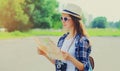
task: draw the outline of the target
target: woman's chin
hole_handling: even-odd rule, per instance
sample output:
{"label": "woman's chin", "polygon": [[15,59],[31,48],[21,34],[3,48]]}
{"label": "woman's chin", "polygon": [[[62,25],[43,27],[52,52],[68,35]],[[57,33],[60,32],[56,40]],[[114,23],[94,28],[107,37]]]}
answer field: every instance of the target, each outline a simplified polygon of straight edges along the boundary
{"label": "woman's chin", "polygon": [[64,27],[65,32],[66,31],[69,31],[69,28]]}

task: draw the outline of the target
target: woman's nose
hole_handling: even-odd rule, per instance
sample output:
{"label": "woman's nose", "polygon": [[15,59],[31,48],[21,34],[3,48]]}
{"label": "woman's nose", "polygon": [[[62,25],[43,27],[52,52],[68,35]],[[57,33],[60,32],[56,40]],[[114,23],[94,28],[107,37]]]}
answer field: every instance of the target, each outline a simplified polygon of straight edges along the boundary
{"label": "woman's nose", "polygon": [[62,21],[63,25],[65,24],[65,21]]}
{"label": "woman's nose", "polygon": [[62,23],[65,23],[64,19],[63,21],[62,19]]}

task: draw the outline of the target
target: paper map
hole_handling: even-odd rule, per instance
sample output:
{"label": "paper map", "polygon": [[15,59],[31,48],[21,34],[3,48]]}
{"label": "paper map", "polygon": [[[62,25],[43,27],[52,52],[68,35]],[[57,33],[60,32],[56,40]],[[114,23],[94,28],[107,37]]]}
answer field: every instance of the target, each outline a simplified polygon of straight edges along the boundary
{"label": "paper map", "polygon": [[50,38],[38,38],[34,40],[38,43],[36,44],[39,44],[39,48],[45,52],[49,57],[53,59],[64,60],[62,55],[61,51]]}

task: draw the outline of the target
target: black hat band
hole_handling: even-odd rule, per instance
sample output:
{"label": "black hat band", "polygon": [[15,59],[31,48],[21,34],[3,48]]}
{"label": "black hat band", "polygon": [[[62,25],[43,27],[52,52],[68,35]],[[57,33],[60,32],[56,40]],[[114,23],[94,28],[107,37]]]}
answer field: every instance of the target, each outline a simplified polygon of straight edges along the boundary
{"label": "black hat band", "polygon": [[72,14],[80,16],[80,15],[70,11],[65,9],[65,10],[62,11],[68,12]]}

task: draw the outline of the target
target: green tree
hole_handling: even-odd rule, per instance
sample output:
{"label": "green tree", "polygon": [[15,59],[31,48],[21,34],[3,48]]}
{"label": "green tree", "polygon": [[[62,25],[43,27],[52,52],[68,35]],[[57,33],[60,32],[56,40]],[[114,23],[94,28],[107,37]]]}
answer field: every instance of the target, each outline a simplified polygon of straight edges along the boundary
{"label": "green tree", "polygon": [[116,28],[113,21],[109,21],[111,22],[108,22],[107,28]]}
{"label": "green tree", "polygon": [[[57,4],[56,0],[34,0],[36,1],[30,0],[24,0],[26,1],[26,5],[24,6],[26,6],[25,10],[28,15],[29,15],[30,19],[30,21],[34,24],[34,28],[48,28],[52,27],[52,20],[51,22],[52,17],[56,11]],[[27,9],[28,11],[29,12],[26,11]]]}
{"label": "green tree", "polygon": [[23,31],[27,29],[26,28],[28,25],[29,18],[24,12],[21,4],[24,4],[24,0],[14,0],[10,1],[12,0],[7,0],[3,2],[4,1],[2,0],[1,1],[0,3],[4,2],[3,3],[3,6],[0,6],[1,7],[0,12],[0,20],[2,24],[4,27],[5,29],[6,27],[7,31],[11,32],[17,30]]}
{"label": "green tree", "polygon": [[34,23],[33,16],[33,12],[35,8],[35,6],[33,2],[35,1],[32,0],[25,0],[25,3],[23,5],[24,12],[29,16],[29,23],[33,24]]}
{"label": "green tree", "polygon": [[52,17],[51,22],[52,20],[52,28],[57,29],[61,29],[62,27],[62,23],[60,19],[61,16],[60,13],[55,13]]}
{"label": "green tree", "polygon": [[87,19],[86,18],[83,12],[82,16],[82,20],[85,25],[87,24],[85,24]]}
{"label": "green tree", "polygon": [[0,0],[0,27],[3,27],[3,23],[2,25],[3,21],[4,17],[5,19],[4,14],[5,14],[3,10],[3,9],[5,6],[7,2],[7,0],[6,1],[2,0]]}
{"label": "green tree", "polygon": [[107,21],[106,17],[96,17],[91,23],[92,28],[106,28],[107,22]]}
{"label": "green tree", "polygon": [[116,28],[120,29],[120,20],[116,22],[115,21]]}
{"label": "green tree", "polygon": [[119,21],[113,22],[112,21],[108,23],[108,28],[115,28],[120,29],[120,19]]}

